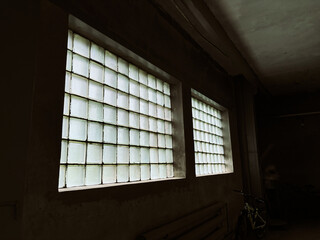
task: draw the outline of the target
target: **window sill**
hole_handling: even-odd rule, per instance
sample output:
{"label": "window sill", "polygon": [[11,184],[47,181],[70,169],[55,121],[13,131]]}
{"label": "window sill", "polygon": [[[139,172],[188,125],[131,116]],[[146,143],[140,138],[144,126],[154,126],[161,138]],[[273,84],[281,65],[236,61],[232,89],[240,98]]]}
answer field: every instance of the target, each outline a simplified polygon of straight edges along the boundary
{"label": "window sill", "polygon": [[158,179],[152,180],[138,181],[134,182],[116,183],[104,184],[85,186],[73,187],[58,189],[58,192],[68,192],[85,190],[96,189],[106,188],[115,187],[125,186],[130,185],[134,185],[150,183],[159,182],[164,182],[178,180],[185,179],[185,177],[172,177],[174,178]]}

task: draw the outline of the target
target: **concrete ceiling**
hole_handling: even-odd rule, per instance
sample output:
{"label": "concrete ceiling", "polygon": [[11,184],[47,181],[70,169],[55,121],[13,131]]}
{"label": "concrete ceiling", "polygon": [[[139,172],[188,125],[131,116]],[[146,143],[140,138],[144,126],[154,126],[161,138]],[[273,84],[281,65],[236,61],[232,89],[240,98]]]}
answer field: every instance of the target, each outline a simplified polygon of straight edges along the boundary
{"label": "concrete ceiling", "polygon": [[254,71],[267,90],[275,95],[314,91],[320,90],[320,0],[204,0],[206,4],[215,17],[220,23],[230,38]]}

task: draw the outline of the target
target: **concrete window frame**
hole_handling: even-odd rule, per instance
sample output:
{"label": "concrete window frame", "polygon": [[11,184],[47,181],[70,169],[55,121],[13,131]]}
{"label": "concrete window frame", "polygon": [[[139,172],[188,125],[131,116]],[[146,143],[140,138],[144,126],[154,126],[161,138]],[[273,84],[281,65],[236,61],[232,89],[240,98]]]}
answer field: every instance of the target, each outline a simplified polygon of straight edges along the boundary
{"label": "concrete window frame", "polygon": [[60,188],[59,192],[90,189],[134,184],[146,183],[162,181],[167,181],[179,179],[184,179],[186,175],[185,142],[183,117],[182,83],[172,76],[120,44],[72,15],[69,15],[69,29],[81,35],[98,44],[102,47],[111,51],[116,55],[120,57],[162,80],[170,84],[171,96],[172,124],[172,133],[174,177],[169,178],[159,179],[140,181],[120,183],[101,184],[97,185],[73,187],[69,188]]}

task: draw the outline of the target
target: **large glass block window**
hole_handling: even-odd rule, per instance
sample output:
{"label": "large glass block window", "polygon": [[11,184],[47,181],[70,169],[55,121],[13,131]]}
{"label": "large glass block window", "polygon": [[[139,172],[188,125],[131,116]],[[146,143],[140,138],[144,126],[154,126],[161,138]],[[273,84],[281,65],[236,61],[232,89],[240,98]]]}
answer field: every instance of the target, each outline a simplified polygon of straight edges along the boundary
{"label": "large glass block window", "polygon": [[63,126],[59,183],[59,188],[140,181],[144,180],[169,178],[173,177],[172,129],[171,114],[170,85],[85,38],[69,30],[68,37],[68,44],[63,117]]}
{"label": "large glass block window", "polygon": [[[217,108],[212,104],[209,103],[214,103],[212,100],[197,92],[192,98],[192,107],[193,129],[194,143],[196,176],[217,174],[224,173],[228,172],[226,159],[225,152],[225,147],[223,131],[223,126],[222,111]],[[194,94],[197,91],[193,91]]]}

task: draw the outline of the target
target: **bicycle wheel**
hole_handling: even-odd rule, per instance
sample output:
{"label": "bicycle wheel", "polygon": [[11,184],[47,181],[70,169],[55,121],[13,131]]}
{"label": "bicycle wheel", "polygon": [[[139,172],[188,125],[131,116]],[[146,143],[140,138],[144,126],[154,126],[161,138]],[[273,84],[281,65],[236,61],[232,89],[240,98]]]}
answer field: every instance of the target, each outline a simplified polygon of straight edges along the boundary
{"label": "bicycle wheel", "polygon": [[269,221],[269,217],[266,205],[264,204],[263,204],[259,206],[259,214],[256,219],[255,222],[255,226],[254,232],[257,238],[259,239],[263,238],[266,233],[268,226]]}
{"label": "bicycle wheel", "polygon": [[236,240],[247,240],[249,235],[249,224],[246,216],[245,213],[243,213],[239,216],[236,230]]}

